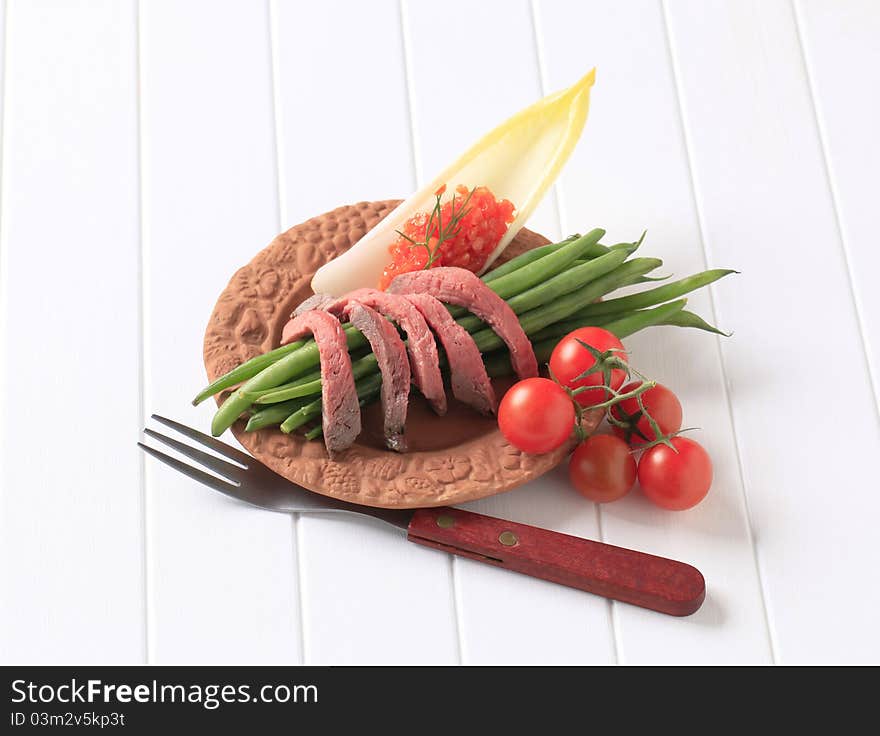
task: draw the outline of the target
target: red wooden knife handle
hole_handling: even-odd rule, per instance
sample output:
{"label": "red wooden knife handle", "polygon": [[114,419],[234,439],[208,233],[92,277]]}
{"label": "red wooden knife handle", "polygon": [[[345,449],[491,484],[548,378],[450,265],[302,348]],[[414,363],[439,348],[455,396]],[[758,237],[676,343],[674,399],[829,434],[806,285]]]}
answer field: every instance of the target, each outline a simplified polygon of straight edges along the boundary
{"label": "red wooden knife handle", "polygon": [[535,527],[494,518],[454,508],[417,509],[408,527],[408,539],[417,543],[606,597],[675,616],[687,616],[697,611],[705,599],[705,580],[697,569],[684,563]]}

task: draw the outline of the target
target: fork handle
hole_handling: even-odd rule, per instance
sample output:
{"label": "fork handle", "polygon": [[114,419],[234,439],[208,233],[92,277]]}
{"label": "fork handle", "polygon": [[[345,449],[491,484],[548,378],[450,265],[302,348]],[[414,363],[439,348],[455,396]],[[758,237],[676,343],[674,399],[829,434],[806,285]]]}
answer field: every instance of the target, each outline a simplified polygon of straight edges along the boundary
{"label": "fork handle", "polygon": [[697,611],[705,599],[705,580],[697,569],[684,563],[573,536],[453,508],[443,507],[416,510],[408,527],[408,540],[423,545],[606,597],[675,616],[687,616]]}

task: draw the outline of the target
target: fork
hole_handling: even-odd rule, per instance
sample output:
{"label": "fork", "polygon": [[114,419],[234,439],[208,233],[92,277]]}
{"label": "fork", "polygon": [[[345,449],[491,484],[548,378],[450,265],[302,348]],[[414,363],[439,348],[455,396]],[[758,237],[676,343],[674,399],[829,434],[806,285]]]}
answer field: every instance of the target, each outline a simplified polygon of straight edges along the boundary
{"label": "fork", "polygon": [[318,494],[286,480],[245,453],[213,437],[171,419],[153,414],[152,419],[216,453],[221,457],[147,427],[144,435],[166,445],[217,476],[139,441],[140,449],[190,478],[232,498],[271,511],[287,513],[348,513],[371,517],[406,531],[408,541],[674,616],[687,616],[699,609],[705,597],[705,581],[700,571],[688,564],[569,535],[450,507],[407,509],[386,509],[360,505]]}

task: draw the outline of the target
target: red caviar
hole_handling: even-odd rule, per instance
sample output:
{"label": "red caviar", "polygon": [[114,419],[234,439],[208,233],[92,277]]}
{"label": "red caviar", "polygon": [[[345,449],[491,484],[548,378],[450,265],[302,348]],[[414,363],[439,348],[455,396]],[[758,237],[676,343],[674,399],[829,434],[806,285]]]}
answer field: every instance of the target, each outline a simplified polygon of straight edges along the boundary
{"label": "red caviar", "polygon": [[[476,272],[480,271],[514,219],[515,206],[507,199],[498,200],[487,187],[481,186],[470,191],[461,185],[456,188],[455,197],[441,205],[439,223],[436,215],[431,222],[431,212],[419,213],[406,222],[401,231],[405,237],[400,237],[388,248],[392,259],[384,270],[378,286],[384,290],[397,274],[441,266],[456,266]],[[460,218],[447,238],[441,238],[441,223],[444,230],[460,214]],[[445,185],[436,192],[438,197],[445,192]],[[430,221],[431,233],[427,232]]]}

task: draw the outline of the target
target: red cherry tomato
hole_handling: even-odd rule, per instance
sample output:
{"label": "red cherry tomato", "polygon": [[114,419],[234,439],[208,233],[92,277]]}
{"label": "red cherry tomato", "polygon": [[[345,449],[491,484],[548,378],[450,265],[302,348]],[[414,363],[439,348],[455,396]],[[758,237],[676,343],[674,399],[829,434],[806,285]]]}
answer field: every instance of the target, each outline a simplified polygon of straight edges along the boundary
{"label": "red cherry tomato", "polygon": [[579,492],[588,499],[598,503],[605,503],[617,500],[627,494],[636,480],[637,471],[636,463],[626,443],[619,438],[612,435],[597,435],[587,439],[576,448],[569,463],[569,475],[572,483]]}
{"label": "red cherry tomato", "polygon": [[544,378],[529,378],[515,384],[504,396],[498,409],[498,424],[503,435],[512,445],[524,452],[537,454],[549,452],[562,446],[572,433],[576,419],[575,407],[566,391],[555,382]]}
{"label": "red cherry tomato", "polygon": [[[628,424],[627,429],[612,425],[614,433],[634,447],[656,440],[656,436],[647,417],[640,409],[639,402],[640,397],[647,413],[656,421],[663,435],[669,435],[681,429],[682,423],[682,407],[676,395],[665,386],[659,384],[641,394],[639,398],[627,399],[612,407],[610,411],[613,417]],[[627,384],[620,389],[621,393],[628,393],[642,385],[641,380]]]}
{"label": "red cherry tomato", "polygon": [[711,485],[713,476],[712,463],[708,454],[702,446],[689,438],[678,436],[670,441],[678,452],[665,445],[661,444],[648,449],[642,457],[638,465],[638,477],[642,490],[649,499],[658,506],[671,510],[686,510],[698,504],[706,495]]}
{"label": "red cherry tomato", "polygon": [[[614,356],[627,360],[622,343],[613,333],[598,327],[585,327],[575,330],[562,339],[553,351],[549,363],[550,369],[558,381],[569,388],[574,389],[584,386],[602,386],[604,381],[602,372],[596,372],[579,381],[577,377],[593,367],[596,361],[590,351],[578,342],[580,340],[600,352],[615,350]],[[582,406],[587,407],[601,403],[609,398],[603,389],[597,388],[584,391],[575,397]],[[611,373],[610,387],[616,390],[623,384],[626,374],[622,369],[613,369]]]}

